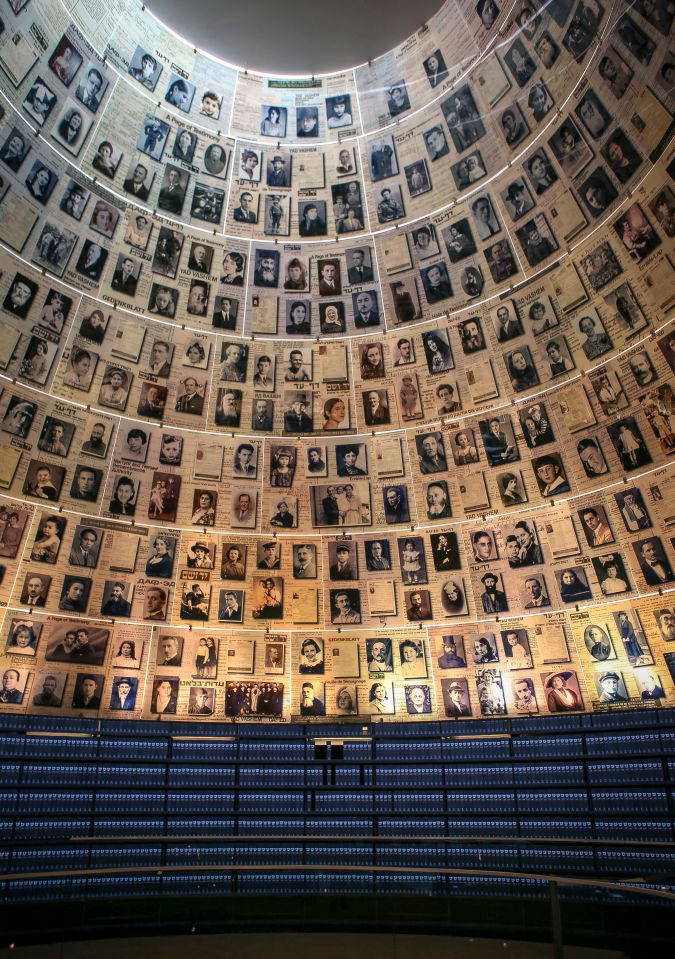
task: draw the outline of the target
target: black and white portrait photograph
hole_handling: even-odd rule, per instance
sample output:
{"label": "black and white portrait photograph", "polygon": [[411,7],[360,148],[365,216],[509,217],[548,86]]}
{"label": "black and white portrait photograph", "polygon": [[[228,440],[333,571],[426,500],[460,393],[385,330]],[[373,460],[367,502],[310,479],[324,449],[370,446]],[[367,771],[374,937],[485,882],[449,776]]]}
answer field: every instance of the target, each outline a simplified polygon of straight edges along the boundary
{"label": "black and white portrait photograph", "polygon": [[285,138],[287,130],[287,108],[274,105],[267,106],[262,104],[260,116],[260,135],[276,139]]}
{"label": "black and white portrait photograph", "polygon": [[144,86],[147,90],[154,91],[156,85],[162,70],[161,64],[147,51],[141,45],[137,46],[129,64],[129,73],[133,78]]}
{"label": "black and white portrait photograph", "polygon": [[553,167],[545,151],[541,148],[522,164],[535,194],[540,195],[546,192],[554,183],[558,181],[558,176]]}
{"label": "black and white portrait photograph", "polygon": [[527,104],[533,115],[533,119],[538,123],[542,121],[553,108],[555,104],[551,95],[543,80],[539,80],[530,87],[527,99]]}
{"label": "black and white portrait photograph", "polygon": [[650,464],[652,460],[651,454],[635,418],[631,417],[625,417],[607,427],[607,431],[617,453],[624,471],[628,472]]}
{"label": "black and white portrait photograph", "polygon": [[418,259],[422,261],[440,255],[440,248],[438,244],[436,229],[432,224],[426,224],[411,231],[413,249],[416,254]]}
{"label": "black and white portrait photograph", "polygon": [[163,99],[171,106],[175,107],[185,113],[189,113],[196,89],[194,85],[187,80],[175,74],[171,73],[168,80],[168,85]]}
{"label": "black and white portrait photograph", "polygon": [[354,125],[353,120],[351,98],[351,94],[341,94],[327,97],[326,96],[325,102],[327,125],[329,130],[349,128]]}
{"label": "black and white portrait photograph", "polygon": [[146,114],[141,123],[139,134],[136,144],[137,149],[146,154],[155,160],[160,161],[167,143],[171,129],[170,125],[151,114]]}
{"label": "black and white portrait photograph", "polygon": [[405,166],[404,171],[408,187],[409,195],[412,197],[418,196],[431,190],[431,183],[425,159],[421,159],[411,164]]}
{"label": "black and white portrait photograph", "polygon": [[[509,279],[520,271],[511,247],[508,240],[502,239],[485,249],[484,254],[493,279],[495,283],[502,283]],[[479,295],[482,289],[481,281],[481,289],[476,292],[464,290],[471,295]]]}
{"label": "black and white portrait photograph", "polygon": [[[38,74],[27,93],[22,105],[24,110],[33,121],[40,127],[44,125],[57,101],[57,96],[49,85],[52,81],[47,82]],[[24,154],[28,152],[28,146],[26,142]]]}
{"label": "black and white portrait photograph", "polygon": [[519,177],[510,184],[506,190],[501,191],[501,197],[512,220],[516,221],[534,208],[535,204],[529,189],[523,177]]}
{"label": "black and white portrait photograph", "polygon": [[500,126],[507,146],[512,150],[525,140],[530,133],[530,128],[526,121],[518,104],[514,102],[511,106],[507,107],[502,113],[500,117]]}
{"label": "black and white portrait photograph", "polygon": [[557,128],[548,141],[550,148],[561,167],[570,179],[578,175],[593,159],[593,151],[586,143],[581,133],[571,117],[567,117]]}
{"label": "black and white portrait photograph", "polygon": [[446,80],[449,74],[441,49],[437,49],[423,61],[423,66],[432,89],[434,89]]}
{"label": "black and white portrait photograph", "polygon": [[43,206],[46,205],[58,181],[58,177],[56,173],[48,167],[41,160],[36,160],[30,168],[24,182],[30,197],[35,200]]}
{"label": "black and white portrait photograph", "polygon": [[575,113],[593,140],[600,140],[613,120],[611,113],[606,108],[593,90],[589,89],[575,109]]}
{"label": "black and white portrait photograph", "polygon": [[384,91],[386,99],[387,108],[391,117],[396,117],[410,109],[411,104],[409,98],[406,85],[404,80],[400,80],[390,86],[386,87]]}
{"label": "black and white portrait photograph", "polygon": [[458,190],[463,190],[478,181],[484,178],[487,174],[487,170],[480,151],[477,150],[451,165],[450,169],[454,180]]}
{"label": "black and white portrait photograph", "polygon": [[623,272],[621,265],[609,243],[605,241],[601,243],[588,254],[580,259],[580,263],[590,285],[594,291],[599,291]]}
{"label": "black and white portrait photograph", "polygon": [[79,155],[93,122],[91,117],[73,100],[69,98],[65,103],[60,113],[57,117],[51,132],[52,137],[66,150],[75,157]]}
{"label": "black and white portrait photograph", "polygon": [[376,140],[370,140],[367,145],[367,151],[370,167],[371,178],[374,183],[398,174],[399,170],[393,137],[388,135]]}
{"label": "black and white portrait photograph", "polygon": [[486,130],[469,84],[465,85],[455,90],[444,100],[440,100],[440,105],[456,150],[459,154],[467,149],[485,135]]}
{"label": "black and white portrait photograph", "polygon": [[640,262],[652,253],[661,244],[661,240],[649,221],[639,204],[635,203],[623,211],[619,219],[614,222],[613,227],[629,256],[636,262]]}
{"label": "black and white portrait photograph", "polygon": [[424,132],[423,136],[427,151],[429,161],[432,163],[449,155],[449,148],[444,130],[440,125],[435,125]]}
{"label": "black and white portrait photograph", "polygon": [[213,177],[224,180],[226,178],[229,159],[229,152],[219,143],[214,143],[208,145],[204,151],[203,160],[203,172]]}
{"label": "black and white portrait photograph", "polygon": [[523,41],[518,38],[514,42],[504,55],[504,60],[515,81],[520,88],[524,87],[532,77],[536,70],[536,64],[529,54]]}
{"label": "black and white portrait photograph", "polygon": [[225,191],[213,186],[196,181],[190,209],[190,216],[196,220],[201,220],[207,223],[213,223],[220,224],[223,217],[223,208],[225,204]]}
{"label": "black and white portrait photograph", "polygon": [[378,222],[382,224],[388,223],[402,218],[405,214],[405,209],[401,192],[401,188],[397,183],[393,185],[381,188],[377,196],[378,200],[377,207]]}
{"label": "black and white portrait photograph", "polygon": [[585,181],[579,186],[579,193],[585,205],[592,217],[596,218],[605,212],[618,196],[617,191],[603,168],[598,166]]}
{"label": "black and white portrait photograph", "polygon": [[194,155],[197,144],[197,135],[184,128],[178,127],[176,131],[172,147],[172,156],[176,159],[190,165],[193,161]]}
{"label": "black and white portrait photograph", "polygon": [[[31,258],[32,262],[58,276],[63,276],[78,238],[77,234],[55,220],[47,219],[44,223],[36,241],[35,249]],[[50,311],[50,323],[44,324],[56,332],[60,332],[66,319],[59,321],[56,311]],[[60,321],[61,325],[56,329]]]}

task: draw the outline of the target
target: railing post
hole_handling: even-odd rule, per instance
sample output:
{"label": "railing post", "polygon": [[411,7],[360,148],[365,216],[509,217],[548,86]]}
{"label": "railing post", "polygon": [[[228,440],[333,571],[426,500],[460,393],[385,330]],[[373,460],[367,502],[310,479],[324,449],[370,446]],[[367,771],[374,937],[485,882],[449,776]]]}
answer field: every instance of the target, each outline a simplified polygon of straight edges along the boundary
{"label": "railing post", "polygon": [[549,881],[551,912],[551,921],[553,952],[553,959],[564,959],[564,950],[562,936],[562,927],[558,886],[555,881]]}

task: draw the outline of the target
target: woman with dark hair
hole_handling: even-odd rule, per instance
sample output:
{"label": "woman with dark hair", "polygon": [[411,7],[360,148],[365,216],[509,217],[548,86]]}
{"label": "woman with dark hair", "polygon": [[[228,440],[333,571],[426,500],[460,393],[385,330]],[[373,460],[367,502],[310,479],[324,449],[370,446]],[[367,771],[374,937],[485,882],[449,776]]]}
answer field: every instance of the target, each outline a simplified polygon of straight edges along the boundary
{"label": "woman with dark hair", "polygon": [[96,153],[92,162],[92,166],[99,172],[111,179],[115,177],[116,167],[113,161],[114,150],[112,144],[106,140],[100,143]]}
{"label": "woman with dark hair", "polygon": [[493,25],[499,15],[500,10],[494,0],[478,0],[476,7],[476,11],[485,29],[490,29]]}
{"label": "woman with dark hair", "polygon": [[31,196],[39,202],[44,205],[47,201],[51,192],[52,174],[46,166],[41,164],[34,167],[26,179],[25,183]]}
{"label": "woman with dark hair", "polygon": [[333,397],[324,403],[324,420],[323,429],[326,430],[338,429],[342,428],[347,412],[345,400],[340,397]]}
{"label": "woman with dark hair", "polygon": [[125,640],[120,643],[117,655],[113,659],[111,665],[114,667],[123,667],[129,669],[138,669],[140,666],[140,661],[136,656],[136,644],[134,640]]}
{"label": "woman with dark hair", "polygon": [[581,703],[576,692],[567,686],[567,682],[573,675],[573,673],[566,671],[550,675],[544,684],[547,690],[547,704],[550,712],[567,711],[581,709]]}
{"label": "woman with dark hair", "polygon": [[37,640],[32,624],[24,622],[19,622],[15,626],[7,645],[7,652],[12,654],[35,655]]}
{"label": "woman with dark hair", "polygon": [[76,108],[71,108],[64,116],[60,122],[58,128],[58,134],[65,144],[69,146],[75,146],[81,135],[83,121],[82,114]]}
{"label": "woman with dark hair", "polygon": [[582,581],[574,569],[568,568],[561,573],[560,580],[560,591],[563,602],[568,603],[575,603],[581,600],[592,599],[592,593],[588,585]]}
{"label": "woman with dark hair", "polygon": [[511,505],[520,504],[524,501],[522,495],[517,491],[518,483],[518,477],[511,473],[505,473],[500,478],[502,500],[506,506]]}
{"label": "woman with dark hair", "polygon": [[197,508],[193,514],[191,521],[193,525],[208,526],[213,526],[215,522],[215,509],[213,503],[213,495],[209,491],[201,490],[199,494]]}
{"label": "woman with dark hair", "polygon": [[311,330],[310,321],[308,315],[307,303],[300,301],[293,301],[290,305],[288,319],[286,326],[286,332],[290,335],[308,335]]}
{"label": "woman with dark hair", "polygon": [[389,699],[386,687],[381,683],[374,683],[371,687],[369,693],[369,702],[371,705],[371,712],[386,713],[390,712]]}
{"label": "woman with dark hair", "polygon": [[273,137],[279,137],[283,135],[281,121],[281,112],[278,107],[272,106],[267,109],[266,117],[262,120],[260,129],[261,135]]}
{"label": "woman with dark hair", "polygon": [[176,135],[173,150],[173,156],[178,159],[186,163],[191,163],[193,158],[196,146],[197,140],[196,136],[185,129],[181,129]]}
{"label": "woman with dark hair", "polygon": [[445,371],[450,368],[450,350],[440,337],[433,333],[428,333],[423,335],[423,341],[429,370],[432,374]]}
{"label": "woman with dark hair", "polygon": [[165,97],[165,100],[172,105],[177,107],[187,113],[189,107],[190,93],[188,85],[183,79],[178,78],[170,84]]}
{"label": "woman with dark hair", "polygon": [[121,476],[118,480],[109,507],[109,512],[115,515],[134,516],[136,504],[135,500],[136,496],[133,480],[126,476]]}
{"label": "woman with dark hair", "polygon": [[516,350],[507,357],[507,365],[512,387],[517,393],[539,384],[539,378],[536,369],[522,350]]}
{"label": "woman with dark hair", "polygon": [[223,258],[223,275],[221,278],[221,282],[237,286],[243,286],[244,282],[243,272],[244,270],[244,259],[243,255],[235,251],[227,251]]}
{"label": "woman with dark hair", "polygon": [[106,322],[103,312],[99,309],[94,309],[91,314],[83,319],[80,325],[79,335],[98,344],[103,342],[106,329]]}
{"label": "woman with dark hair", "polygon": [[206,355],[204,348],[199,341],[192,341],[188,346],[186,350],[186,359],[189,365],[194,366],[199,366],[204,362]]}

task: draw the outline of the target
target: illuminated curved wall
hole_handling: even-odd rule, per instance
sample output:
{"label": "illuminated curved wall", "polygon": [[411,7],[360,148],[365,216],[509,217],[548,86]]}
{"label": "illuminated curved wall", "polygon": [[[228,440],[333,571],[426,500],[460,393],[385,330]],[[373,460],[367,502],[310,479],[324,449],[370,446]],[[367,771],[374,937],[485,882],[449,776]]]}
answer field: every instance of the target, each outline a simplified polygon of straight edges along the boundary
{"label": "illuminated curved wall", "polygon": [[0,132],[0,446],[3,675],[2,711],[64,715],[288,721],[307,717],[413,719],[605,710],[672,702],[675,695],[674,488],[669,462],[675,449],[673,282],[672,16],[664,5],[553,1],[531,16],[520,6],[447,2],[420,32],[375,62],[335,76],[277,79],[244,73],[192,50],[131,0],[101,5],[19,0],[6,9],[0,43],[0,85],[4,110]]}

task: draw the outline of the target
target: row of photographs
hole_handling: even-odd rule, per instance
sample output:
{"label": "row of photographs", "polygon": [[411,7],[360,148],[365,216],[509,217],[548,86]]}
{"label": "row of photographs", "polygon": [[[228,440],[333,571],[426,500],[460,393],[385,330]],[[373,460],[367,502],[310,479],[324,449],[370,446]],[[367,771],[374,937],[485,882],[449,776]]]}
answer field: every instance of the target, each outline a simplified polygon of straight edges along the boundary
{"label": "row of photographs", "polygon": [[[455,525],[439,522],[434,530],[395,531],[393,524],[378,532],[297,539],[287,521],[294,499],[286,492],[271,497],[273,538],[249,537],[257,505],[254,493],[233,492],[228,534],[208,530],[218,499],[207,487],[196,490],[192,500],[198,531],[163,529],[136,526],[36,508],[6,499],[1,512],[2,594],[12,605],[137,621],[237,623],[252,626],[261,620],[292,624],[333,624],[422,623],[487,614],[514,614],[575,607],[620,595],[633,596],[654,589],[668,589],[674,581],[675,552],[669,503],[672,493],[672,473],[660,471],[615,491],[591,494],[522,516],[522,512]],[[355,482],[314,487],[313,504],[326,515],[332,511],[363,514],[361,484]],[[172,473],[157,474],[150,502],[157,506],[174,492]],[[129,503],[135,493],[133,479],[118,479],[119,504]],[[385,503],[391,512],[397,507],[400,486],[386,486]],[[434,482],[427,493],[441,500],[442,488]]]}
{"label": "row of photographs", "polygon": [[259,634],[254,637],[147,629],[142,641],[131,633],[67,620],[7,616],[4,629],[8,645],[2,665],[0,705],[131,712],[140,715],[263,717],[374,714],[449,717],[560,713],[616,706],[625,708],[668,700],[673,693],[675,612],[661,596],[564,617],[545,617],[534,624],[517,620],[458,633],[403,631],[397,637],[362,634]]}
{"label": "row of photographs", "polygon": [[[124,178],[124,187],[131,197],[136,196],[139,201],[147,201],[154,178],[160,184],[154,204],[172,215],[181,215],[192,170],[199,170],[194,165],[198,136],[194,131],[178,126],[176,130],[173,145],[173,157],[179,165],[171,164],[162,169],[162,176],[156,177],[157,171],[137,162],[139,156],[130,158],[130,165]],[[169,141],[171,126],[166,121],[147,113],[147,103],[141,103],[137,111],[131,102],[124,103],[113,95],[109,104],[109,111],[117,117],[125,116],[125,125],[122,131],[108,129],[105,122],[99,125],[99,131],[103,136],[98,145],[93,159],[88,160],[91,172],[109,179],[114,177],[120,165],[120,152],[116,145],[128,139],[129,119],[138,113],[140,128],[139,138],[135,146],[142,162],[144,156],[159,159]],[[208,222],[216,222],[224,206],[224,192],[212,183],[197,183],[190,206],[190,215]],[[355,181],[357,202],[352,202],[347,195],[347,186],[338,184],[333,189],[333,206],[338,209],[334,223],[335,229],[344,227],[348,233],[359,228],[356,224],[363,220],[359,182]],[[326,209],[326,202],[322,200],[314,204],[304,200],[298,208],[298,228],[305,222],[305,236],[322,235],[328,219],[321,216],[322,208]],[[199,151],[207,173],[218,168],[217,176],[223,176],[230,151],[214,142]],[[417,197],[427,190],[429,171],[422,170],[426,162],[422,160],[417,163],[408,164],[412,186],[411,193]],[[275,155],[270,155],[267,160],[269,181],[275,189],[290,185],[290,156],[285,169],[279,170],[273,161]],[[476,112],[473,97],[468,87],[458,92],[455,98],[461,104],[454,107],[454,113],[471,118]],[[386,216],[384,223],[398,218],[398,201],[388,187],[389,197],[378,200]],[[265,220],[273,235],[279,235],[282,213],[278,195],[275,199],[274,218],[271,214]],[[251,223],[255,214],[251,207],[242,208],[240,201],[229,205],[239,213],[239,223]],[[624,175],[631,164],[629,158],[638,156],[626,141],[621,156],[620,171]],[[262,157],[249,149],[247,153],[248,160],[259,171],[262,166]],[[44,202],[49,184],[38,183],[36,200]],[[43,165],[39,172],[42,180],[49,172],[54,180],[54,173]],[[378,146],[379,154],[391,155],[391,147]],[[127,102],[134,97],[120,85],[119,95],[127,94]],[[81,138],[82,123],[80,119],[75,139],[78,143]],[[313,206],[310,219],[304,217],[308,206]],[[394,157],[385,169],[398,166]],[[242,170],[248,164],[242,150]],[[287,162],[282,153],[278,155],[281,165]],[[463,102],[467,98],[473,106],[469,109]],[[603,108],[606,120],[610,114]],[[207,164],[207,153],[213,162]],[[253,178],[249,168],[249,181]],[[614,152],[620,149],[618,143]]]}
{"label": "row of photographs", "polygon": [[[482,402],[507,393],[531,393],[547,383],[566,383],[589,364],[644,336],[651,322],[632,284],[621,280],[621,270],[609,271],[621,282],[603,297],[604,307],[580,308],[566,318],[546,283],[473,317],[444,326],[435,325],[421,334],[355,342],[355,349],[302,346],[279,349],[262,341],[258,356],[247,343],[184,332],[149,323],[138,325],[121,313],[103,310],[93,301],[76,301],[53,284],[42,285],[24,270],[14,271],[10,258],[2,283],[4,370],[40,387],[53,382],[56,393],[68,399],[187,427],[208,414],[213,425],[246,429],[248,416],[241,414],[251,400],[251,430],[264,428],[254,424],[253,404],[262,421],[289,432],[350,430],[362,426],[414,424],[427,418],[459,414]],[[654,360],[638,350],[627,371],[640,387],[656,382]],[[348,391],[350,379],[361,386],[355,407],[343,396],[341,417],[328,415],[335,404],[329,393]],[[289,300],[288,309],[297,330],[311,313],[310,300]],[[605,241],[587,259],[590,266],[602,257],[603,270],[619,263]],[[208,301],[207,284],[192,281],[190,299]],[[337,272],[340,263],[333,257],[320,262],[324,273]],[[423,370],[438,378],[433,391],[420,384]],[[300,390],[304,416],[297,417],[292,407],[296,392]],[[385,377],[393,377],[397,390],[375,389]],[[70,345],[57,368],[61,341],[70,333]],[[314,422],[312,406],[323,405],[323,424]],[[658,355],[670,362],[667,341],[660,339]],[[221,314],[232,307],[232,299],[220,297]],[[355,302],[376,297],[375,292],[354,294]],[[157,300],[171,292],[155,283]],[[596,394],[599,389],[600,373],[591,377]],[[240,390],[240,383],[250,383],[254,392]],[[283,382],[283,404],[275,403]],[[495,351],[500,349],[503,367],[498,366]],[[312,396],[317,384],[322,393]]]}
{"label": "row of photographs", "polygon": [[[630,390],[624,373],[605,369],[598,382],[597,411],[570,436],[563,430],[568,407],[548,399],[522,408],[517,425],[510,413],[500,413],[463,426],[457,423],[408,435],[352,439],[347,442],[290,439],[213,442],[193,432],[152,430],[120,423],[114,445],[115,418],[69,406],[56,399],[41,405],[33,394],[9,387],[0,400],[4,438],[2,487],[33,501],[71,501],[74,508],[95,513],[205,528],[223,526],[226,504],[231,503],[230,524],[245,529],[276,527],[302,529],[379,527],[425,520],[436,522],[488,510],[496,495],[504,509],[592,489],[609,476],[629,475],[666,462],[673,449],[673,397],[666,375],[643,388],[636,376],[652,378],[654,369],[647,350],[632,355],[629,365],[635,376],[636,416],[628,413]],[[264,511],[271,502],[286,506],[284,521]],[[78,446],[88,461],[68,464],[71,453]],[[189,487],[183,467],[193,464]],[[241,496],[249,503],[238,519]]]}
{"label": "row of photographs", "polygon": [[[590,381],[593,399],[578,382],[573,392],[523,405],[517,417],[503,412],[462,423],[449,420],[434,428],[369,440],[363,437],[320,442],[288,437],[277,442],[254,439],[242,442],[201,440],[192,432],[120,424],[113,445],[114,417],[93,413],[78,418],[78,410],[56,399],[40,403],[35,394],[15,387],[5,389],[0,407],[6,454],[2,486],[14,493],[55,502],[65,497],[112,514],[189,525],[218,526],[217,497],[224,503],[233,484],[244,478],[252,507],[246,527],[256,527],[256,503],[261,483],[268,487],[267,499],[281,489],[312,496],[299,516],[296,503],[288,527],[374,526],[371,505],[382,499],[382,525],[410,521],[416,501],[421,522],[423,501],[429,521],[457,516],[460,502],[465,513],[488,508],[486,480],[495,480],[503,507],[592,488],[602,477],[626,475],[666,462],[675,447],[672,428],[673,396],[668,380],[672,369],[671,332],[652,342],[643,342],[613,367],[605,365]],[[306,482],[325,478],[338,481],[352,480],[353,493],[368,505],[367,513],[347,518],[345,509],[324,509],[325,488]],[[107,363],[97,405],[114,409],[122,407],[131,377],[121,365]],[[285,422],[288,432],[304,433],[313,397],[304,380],[285,392],[289,420],[299,406],[299,426]],[[188,373],[177,386],[185,424],[203,406],[203,396],[195,389],[198,377]],[[312,354],[293,349],[286,351],[286,376],[309,378]],[[171,475],[171,468],[180,466],[193,461],[192,511],[187,516],[182,475]],[[444,379],[430,394],[449,408],[433,412],[453,414],[453,386]],[[238,374],[246,347],[233,343],[228,346],[220,377],[229,366]],[[389,390],[379,385],[362,393],[377,408],[388,409]],[[148,359],[160,368],[171,354],[170,344],[155,341]],[[202,520],[196,510],[204,482],[211,484],[209,519]],[[114,491],[122,476],[134,490],[124,509]],[[171,479],[172,491],[161,508],[150,490]],[[75,441],[93,462],[66,465]],[[198,340],[186,341],[197,362],[203,362],[206,350]],[[569,417],[573,400],[589,410],[581,423]],[[365,363],[381,357],[381,348],[373,343],[361,354]],[[257,364],[269,377],[273,360],[264,353]],[[168,391],[151,375],[141,389]],[[456,484],[469,477],[483,483],[483,490]],[[235,396],[243,391],[218,385],[218,396]],[[104,494],[104,462],[115,464]],[[252,399],[253,411],[262,405],[265,413],[274,400]],[[388,486],[397,489],[397,508],[388,505]],[[331,412],[349,402],[335,398],[326,402]],[[92,354],[83,349],[75,353],[82,365]],[[413,484],[392,482],[409,475]]]}
{"label": "row of photographs", "polygon": [[[172,325],[184,322],[194,329],[309,339],[314,334],[375,333],[385,325],[398,328],[451,306],[457,281],[475,297],[488,292],[484,276],[472,253],[477,246],[467,217],[444,226],[424,225],[398,236],[394,272],[401,277],[378,285],[376,263],[380,253],[370,246],[348,246],[327,256],[325,249],[306,256],[291,245],[280,250],[215,244],[161,225],[143,214],[122,211],[100,199],[92,207],[89,225],[95,236],[85,239],[74,266],[64,274],[68,283],[99,285],[104,295],[124,308]],[[659,314],[667,314],[669,298],[656,290],[668,289],[675,203],[671,188],[655,170],[639,191],[640,202],[631,202],[618,219],[578,259],[578,268],[559,267],[559,277],[536,285],[542,295],[532,302],[528,292],[490,308],[490,317],[472,317],[458,326],[460,356],[474,357],[491,344],[497,348],[527,335],[530,357],[524,372],[504,358],[509,383],[517,393],[553,381],[626,343],[647,326],[650,306]],[[19,331],[23,324],[11,322],[36,317],[41,341],[31,342],[31,356],[15,371],[43,385],[51,373],[58,341],[73,307],[73,297],[56,288],[44,294],[63,297],[57,307],[46,303],[40,312],[37,278],[7,267],[8,286],[1,297],[8,324]],[[73,231],[65,244],[62,223],[48,219],[36,239],[34,264],[54,270],[54,256],[67,265],[78,236]],[[546,214],[538,214],[523,227],[522,241],[553,251]],[[80,320],[84,337],[97,344],[105,338],[108,312],[92,302],[89,320]],[[429,372],[443,372],[456,366],[448,336],[432,356],[433,342],[425,343]],[[112,231],[127,222],[111,251],[104,248],[97,233]],[[489,195],[474,202],[476,208],[493,214]],[[437,259],[442,236],[450,261]],[[12,357],[10,333],[4,350],[6,367]],[[410,273],[412,247],[419,265],[416,273]],[[39,346],[41,354],[33,371],[30,361]],[[142,236],[135,236],[134,223],[141,220]],[[651,224],[646,209],[658,220],[659,230]],[[549,356],[549,341],[554,340],[556,356]],[[601,312],[589,307],[597,295]],[[485,315],[483,300],[474,309]],[[251,282],[242,297],[246,274]],[[560,322],[577,312],[574,321]],[[633,278],[636,263],[642,272]],[[478,329],[468,325],[477,318]],[[488,251],[505,242],[499,239]]]}
{"label": "row of photographs", "polygon": [[[361,95],[380,78],[346,73],[289,84],[281,80],[267,79],[245,71],[225,70],[222,65],[212,62],[160,26],[145,9],[131,2],[123,15],[113,21],[94,20],[81,7],[71,12],[77,24],[96,44],[121,74],[155,99],[160,96],[178,112],[190,113],[207,126],[213,121],[224,130],[231,118],[232,127],[264,136],[299,138],[321,136],[324,140],[344,132],[361,132],[361,119],[350,101],[358,88]],[[408,87],[416,89],[414,99],[419,107],[448,77],[446,62],[466,62],[478,47],[472,37],[480,29],[482,46],[499,15],[497,5],[480,0],[477,5],[446,3],[430,20],[423,33],[408,40],[409,59],[415,67],[415,79],[408,73]],[[398,113],[410,106],[405,80],[388,86],[387,99]],[[261,114],[259,104],[268,97],[274,98]],[[170,61],[178,73],[163,68]],[[434,39],[443,45],[443,51],[434,48]],[[402,47],[393,54],[400,60]],[[70,40],[75,54],[78,46]],[[423,77],[425,90],[419,89]],[[287,123],[289,115],[295,123]]]}

